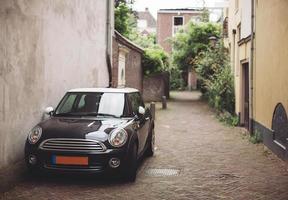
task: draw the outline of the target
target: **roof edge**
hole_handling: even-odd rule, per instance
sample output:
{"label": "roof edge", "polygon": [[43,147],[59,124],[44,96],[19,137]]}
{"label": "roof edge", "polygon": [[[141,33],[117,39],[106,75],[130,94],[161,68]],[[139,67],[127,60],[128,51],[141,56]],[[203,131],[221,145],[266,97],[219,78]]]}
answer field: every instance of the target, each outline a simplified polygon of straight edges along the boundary
{"label": "roof edge", "polygon": [[130,48],[135,50],[142,54],[144,53],[144,49],[131,41],[125,37],[117,31],[115,29],[114,33],[115,32],[116,39],[121,43],[129,47]]}

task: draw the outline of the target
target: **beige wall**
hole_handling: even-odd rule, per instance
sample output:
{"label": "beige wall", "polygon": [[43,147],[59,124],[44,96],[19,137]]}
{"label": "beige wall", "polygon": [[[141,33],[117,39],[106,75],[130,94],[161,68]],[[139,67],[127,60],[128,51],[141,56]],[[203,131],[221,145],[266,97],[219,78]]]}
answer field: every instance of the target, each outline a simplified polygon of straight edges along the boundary
{"label": "beige wall", "polygon": [[250,41],[240,45],[236,44],[237,46],[235,52],[236,50],[235,72],[234,70],[235,86],[235,102],[236,100],[235,110],[236,114],[241,113],[241,120],[240,118],[241,123],[244,123],[244,115],[243,117],[244,109],[244,85],[243,68],[243,64],[248,63],[250,63],[250,55],[251,41]]}
{"label": "beige wall", "polygon": [[[235,0],[230,0],[229,3],[228,26],[228,45],[230,48],[231,67],[234,74],[235,82],[235,99],[236,103],[235,108],[235,114],[241,113],[240,121],[243,125],[244,121],[244,85],[243,68],[241,64],[248,63],[250,68],[250,57],[251,41],[247,40],[243,41],[243,40],[251,35],[251,0],[244,0],[238,1],[238,5],[236,5],[237,1]],[[236,34],[233,33],[233,30],[236,30]],[[250,110],[250,117],[252,116]],[[239,43],[241,40],[244,42]]]}
{"label": "beige wall", "polygon": [[255,109],[256,113],[255,120],[268,128],[271,128],[272,119],[274,110],[277,104],[281,102],[285,107],[286,111],[288,111],[288,77],[287,79],[288,71],[288,40],[287,36],[288,26],[288,11],[287,13],[288,5],[288,0],[275,0],[271,1],[265,0],[267,1],[259,1],[256,4],[256,48],[255,85]]}
{"label": "beige wall", "polygon": [[25,139],[30,129],[38,122],[42,119],[43,109],[47,106],[51,105],[55,107],[60,99],[69,88],[82,87],[108,86],[108,74],[105,55],[106,47],[106,1],[100,0],[16,0],[0,0],[0,121],[0,167],[7,165],[12,162],[21,158],[22,159]]}

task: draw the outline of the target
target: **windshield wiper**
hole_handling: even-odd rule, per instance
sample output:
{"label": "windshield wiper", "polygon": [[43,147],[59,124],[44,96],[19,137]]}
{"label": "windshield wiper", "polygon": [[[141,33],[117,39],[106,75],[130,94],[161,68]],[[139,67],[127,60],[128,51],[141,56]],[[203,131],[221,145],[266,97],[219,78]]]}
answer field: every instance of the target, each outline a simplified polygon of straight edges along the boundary
{"label": "windshield wiper", "polygon": [[55,116],[64,116],[62,117],[69,116],[77,116],[80,114],[76,113],[59,113],[54,115]]}
{"label": "windshield wiper", "polygon": [[102,113],[98,113],[97,116],[108,116],[118,118],[120,117],[112,114]]}
{"label": "windshield wiper", "polygon": [[102,113],[92,112],[88,112],[86,113],[78,113],[79,116],[96,116],[94,117],[101,116],[105,116],[103,117],[107,116],[109,117],[120,118],[117,116],[112,114]]}

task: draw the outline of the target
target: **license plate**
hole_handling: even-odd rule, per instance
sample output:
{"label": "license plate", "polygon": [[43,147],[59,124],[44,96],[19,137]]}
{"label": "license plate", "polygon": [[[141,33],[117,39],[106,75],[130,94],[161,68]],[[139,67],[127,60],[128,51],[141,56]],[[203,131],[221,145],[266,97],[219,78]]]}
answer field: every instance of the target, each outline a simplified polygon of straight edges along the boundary
{"label": "license plate", "polygon": [[87,166],[88,164],[88,157],[72,156],[57,156],[53,155],[52,158],[52,164],[65,165],[82,165]]}

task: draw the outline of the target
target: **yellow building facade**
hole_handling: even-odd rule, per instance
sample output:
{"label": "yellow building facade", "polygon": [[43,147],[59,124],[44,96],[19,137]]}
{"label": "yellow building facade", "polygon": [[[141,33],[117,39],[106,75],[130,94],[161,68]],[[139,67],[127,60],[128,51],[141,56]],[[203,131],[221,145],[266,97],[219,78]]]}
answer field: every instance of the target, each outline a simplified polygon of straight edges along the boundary
{"label": "yellow building facade", "polygon": [[281,158],[288,159],[288,122],[287,118],[288,104],[288,80],[287,76],[288,72],[288,20],[288,0],[230,0],[229,11],[228,17],[229,21],[228,25],[229,29],[228,45],[230,49],[232,70],[235,78],[235,92],[236,104],[235,113],[239,115],[240,120],[240,124],[247,128],[252,134],[261,134],[264,144],[268,147]]}
{"label": "yellow building facade", "polygon": [[235,98],[236,104],[235,109],[235,113],[239,116],[240,124],[244,126],[248,129],[251,125],[252,113],[252,101],[250,93],[250,74],[251,68],[250,66],[251,60],[251,0],[244,0],[240,1],[236,0],[229,0],[228,25],[228,33],[231,63],[232,70],[234,74],[235,84]]}
{"label": "yellow building facade", "polygon": [[256,18],[255,23],[255,61],[254,86],[255,106],[254,129],[263,135],[263,139],[264,143],[283,159],[288,159],[288,145],[287,141],[288,135],[288,122],[287,118],[288,104],[288,40],[288,11],[288,0],[255,0],[255,14]]}

